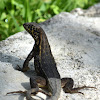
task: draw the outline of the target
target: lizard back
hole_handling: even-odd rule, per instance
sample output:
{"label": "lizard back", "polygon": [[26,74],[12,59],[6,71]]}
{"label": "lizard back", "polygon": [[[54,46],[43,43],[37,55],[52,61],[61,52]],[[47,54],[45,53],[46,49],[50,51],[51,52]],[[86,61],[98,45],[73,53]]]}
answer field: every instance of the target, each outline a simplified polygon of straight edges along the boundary
{"label": "lizard back", "polygon": [[41,56],[40,60],[41,58],[40,62],[41,60],[40,67],[41,67],[44,74],[44,76],[47,80],[47,82],[49,89],[52,93],[54,96],[52,100],[55,100],[59,97],[61,89],[61,83],[60,79],[61,79],[58,71],[56,65],[54,58],[52,54],[50,46],[46,35],[44,31],[42,30],[41,29],[42,33],[41,36],[40,40],[41,38],[40,47],[40,56],[41,54],[40,58]]}

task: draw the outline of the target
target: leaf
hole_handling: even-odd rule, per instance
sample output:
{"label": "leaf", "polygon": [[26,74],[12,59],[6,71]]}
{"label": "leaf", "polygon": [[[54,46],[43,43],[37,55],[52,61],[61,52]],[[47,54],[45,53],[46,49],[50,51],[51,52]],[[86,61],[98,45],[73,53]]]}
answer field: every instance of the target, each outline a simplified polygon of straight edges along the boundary
{"label": "leaf", "polygon": [[7,17],[5,12],[4,11],[1,15],[0,20],[3,20]]}
{"label": "leaf", "polygon": [[0,9],[4,9],[5,7],[4,1],[2,0],[0,0]]}

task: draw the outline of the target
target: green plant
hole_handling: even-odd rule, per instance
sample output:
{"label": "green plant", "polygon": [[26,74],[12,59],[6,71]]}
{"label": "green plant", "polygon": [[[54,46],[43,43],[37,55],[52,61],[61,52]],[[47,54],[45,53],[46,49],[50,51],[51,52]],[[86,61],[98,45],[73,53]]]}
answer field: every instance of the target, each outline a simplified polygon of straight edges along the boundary
{"label": "green plant", "polygon": [[0,40],[2,40],[15,33],[20,31],[24,30],[22,24],[26,22],[42,22],[63,11],[71,11],[73,9],[78,7],[83,8],[87,8],[92,5],[96,3],[97,2],[99,2],[99,0],[0,0]]}

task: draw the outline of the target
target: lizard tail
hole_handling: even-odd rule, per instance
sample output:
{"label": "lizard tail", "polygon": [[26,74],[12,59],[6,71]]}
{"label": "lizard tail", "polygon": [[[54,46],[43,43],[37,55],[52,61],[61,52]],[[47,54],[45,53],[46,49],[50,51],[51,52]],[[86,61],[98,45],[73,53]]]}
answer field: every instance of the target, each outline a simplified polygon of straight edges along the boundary
{"label": "lizard tail", "polygon": [[60,98],[61,86],[61,80],[60,79],[56,79],[55,77],[55,79],[51,78],[48,79],[49,83],[49,89],[51,90],[52,96],[47,98],[46,100],[58,100],[59,96]]}
{"label": "lizard tail", "polygon": [[54,96],[51,97],[46,99],[47,100],[58,100],[58,97]]}

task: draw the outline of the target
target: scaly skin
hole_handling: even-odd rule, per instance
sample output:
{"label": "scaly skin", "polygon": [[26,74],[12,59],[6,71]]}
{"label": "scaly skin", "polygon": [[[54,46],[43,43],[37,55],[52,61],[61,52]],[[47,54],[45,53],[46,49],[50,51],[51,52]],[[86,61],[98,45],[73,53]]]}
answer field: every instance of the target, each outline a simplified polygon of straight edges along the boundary
{"label": "scaly skin", "polygon": [[[50,100],[58,100],[59,96],[60,96],[61,88],[61,81],[59,73],[57,69],[55,61],[53,56],[51,52],[50,45],[49,45],[47,37],[45,33],[41,27],[36,23],[26,23],[23,25],[27,32],[29,32],[30,35],[34,38],[35,42],[35,43],[34,47],[32,51],[32,55],[34,55],[34,59],[35,69],[37,73],[37,75],[42,77],[46,79],[47,84],[46,85],[48,86],[48,90],[51,92],[52,96],[49,98],[47,99]],[[26,71],[28,68],[26,62],[27,62],[27,60],[24,64],[23,69],[21,70]]]}

